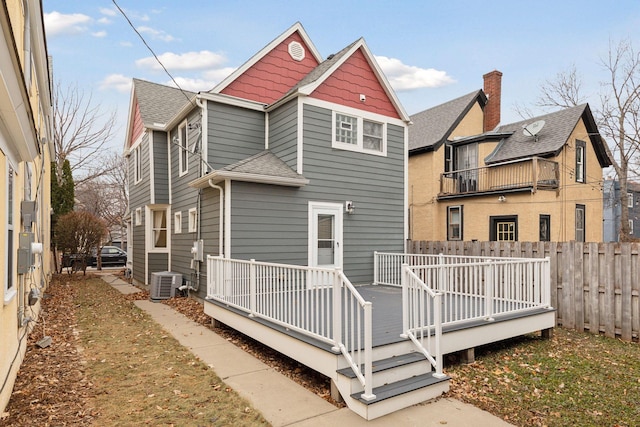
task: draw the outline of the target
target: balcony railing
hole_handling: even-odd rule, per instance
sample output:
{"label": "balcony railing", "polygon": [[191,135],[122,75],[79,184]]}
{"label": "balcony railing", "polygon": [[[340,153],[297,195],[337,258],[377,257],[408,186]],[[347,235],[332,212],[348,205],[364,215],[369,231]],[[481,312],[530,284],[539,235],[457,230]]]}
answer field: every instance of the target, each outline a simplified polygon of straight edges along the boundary
{"label": "balcony railing", "polygon": [[557,189],[559,184],[559,163],[536,157],[519,160],[495,164],[494,165],[445,173],[441,174],[440,183],[440,192],[437,198],[443,198],[482,193],[495,193],[503,191],[525,190],[530,189],[533,193],[540,189]]}

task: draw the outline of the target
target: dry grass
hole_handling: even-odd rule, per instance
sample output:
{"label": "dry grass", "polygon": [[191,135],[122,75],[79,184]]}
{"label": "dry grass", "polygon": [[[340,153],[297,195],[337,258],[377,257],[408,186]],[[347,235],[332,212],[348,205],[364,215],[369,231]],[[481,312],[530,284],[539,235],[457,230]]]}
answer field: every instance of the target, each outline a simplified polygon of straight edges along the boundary
{"label": "dry grass", "polygon": [[86,371],[96,390],[95,397],[90,402],[97,425],[177,425],[181,426],[216,425],[252,426],[268,424],[263,417],[216,376],[214,372],[197,359],[174,339],[166,334],[149,316],[100,279],[91,278],[78,283],[76,302],[80,342],[83,347],[83,358],[86,362]]}
{"label": "dry grass", "polygon": [[527,336],[479,348],[476,352],[476,363],[450,366],[445,370],[452,378],[450,395],[486,410],[518,426],[640,426],[640,348],[638,344],[586,333],[556,328],[553,339],[548,340]]}

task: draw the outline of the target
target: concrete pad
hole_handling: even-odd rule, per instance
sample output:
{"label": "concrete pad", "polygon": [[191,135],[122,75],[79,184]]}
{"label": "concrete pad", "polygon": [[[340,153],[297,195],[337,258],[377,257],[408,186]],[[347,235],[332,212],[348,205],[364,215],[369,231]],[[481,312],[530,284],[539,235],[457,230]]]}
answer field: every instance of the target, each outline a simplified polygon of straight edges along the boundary
{"label": "concrete pad", "polygon": [[365,420],[347,408],[343,408],[338,411],[305,420],[291,425],[297,427],[309,427],[334,426],[338,425],[378,427],[394,425],[392,426],[440,427],[444,425],[451,427],[475,427],[480,426],[507,427],[512,425],[489,413],[473,406],[454,399],[444,398],[434,401],[416,405],[370,421]]}
{"label": "concrete pad", "polygon": [[268,366],[259,360],[230,343],[224,345],[195,348],[191,351],[205,363],[213,368],[217,375],[226,382],[228,378],[240,375],[252,374],[261,371],[269,370]]}
{"label": "concrete pad", "polygon": [[112,275],[108,274],[101,274],[101,279],[119,291],[124,294],[131,294],[140,292],[142,291],[138,288]]}
{"label": "concrete pad", "polygon": [[[233,376],[223,381],[242,396],[250,401],[274,427],[280,426],[297,425],[292,424],[306,419],[325,416],[338,410],[336,407],[273,369],[268,369],[249,374]],[[354,414],[356,418],[360,417]]]}

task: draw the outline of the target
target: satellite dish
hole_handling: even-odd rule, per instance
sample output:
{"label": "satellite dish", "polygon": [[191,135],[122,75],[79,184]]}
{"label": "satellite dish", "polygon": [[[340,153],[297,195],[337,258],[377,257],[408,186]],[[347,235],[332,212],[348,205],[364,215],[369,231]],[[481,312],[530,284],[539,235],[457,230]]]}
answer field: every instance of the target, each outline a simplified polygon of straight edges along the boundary
{"label": "satellite dish", "polygon": [[526,136],[533,136],[537,138],[538,133],[541,131],[545,124],[545,120],[539,120],[530,124],[524,125],[523,128],[523,134]]}

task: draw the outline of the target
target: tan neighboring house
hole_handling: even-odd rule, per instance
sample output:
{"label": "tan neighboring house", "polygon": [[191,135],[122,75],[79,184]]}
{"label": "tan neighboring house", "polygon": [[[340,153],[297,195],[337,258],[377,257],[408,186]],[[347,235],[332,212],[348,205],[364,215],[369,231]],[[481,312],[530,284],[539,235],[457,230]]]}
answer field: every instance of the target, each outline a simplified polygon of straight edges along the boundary
{"label": "tan neighboring house", "polygon": [[411,116],[413,124],[409,129],[409,236],[410,240],[511,241],[602,241],[603,202],[602,197],[602,169],[611,164],[588,103],[516,123],[500,125],[501,72],[493,71],[484,76],[484,90],[479,90]]}
{"label": "tan neighboring house", "polygon": [[4,0],[0,6],[0,253],[0,366],[0,414],[4,411],[9,400],[17,374],[26,350],[27,336],[39,318],[41,296],[51,277],[50,252],[50,165],[52,152],[51,135],[51,89],[41,3],[37,0]]}

